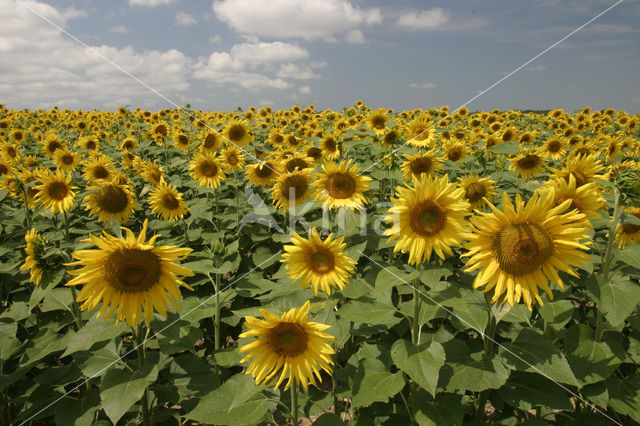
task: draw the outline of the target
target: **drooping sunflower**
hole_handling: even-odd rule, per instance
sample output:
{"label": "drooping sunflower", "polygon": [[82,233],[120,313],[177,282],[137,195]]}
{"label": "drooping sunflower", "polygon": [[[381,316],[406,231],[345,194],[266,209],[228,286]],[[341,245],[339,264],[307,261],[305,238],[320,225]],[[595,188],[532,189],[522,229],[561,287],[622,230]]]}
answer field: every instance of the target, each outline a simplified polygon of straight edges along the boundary
{"label": "drooping sunflower", "polygon": [[228,122],[225,126],[223,131],[223,135],[230,144],[235,147],[243,147],[250,143],[253,139],[253,135],[252,135],[246,120],[242,120],[235,118]]}
{"label": "drooping sunflower", "polygon": [[316,229],[312,227],[306,239],[296,233],[291,240],[292,245],[285,245],[282,260],[290,278],[299,282],[301,289],[310,286],[316,296],[319,289],[326,294],[331,296],[332,288],[342,290],[349,281],[350,277],[355,273],[355,266],[358,262],[348,257],[344,251],[346,244],[343,237],[334,238],[332,233],[323,241]]}
{"label": "drooping sunflower", "polygon": [[57,150],[54,155],[54,161],[57,168],[65,172],[73,172],[76,168],[80,160],[78,154],[66,148],[62,148]]}
{"label": "drooping sunflower", "polygon": [[596,218],[600,216],[597,212],[603,205],[603,200],[596,184],[593,182],[577,187],[576,181],[573,175],[569,175],[568,183],[565,179],[558,178],[548,181],[544,190],[549,190],[554,192],[553,201],[555,205],[559,205],[568,200],[572,201],[570,207],[585,215],[588,218]]}
{"label": "drooping sunflower", "polygon": [[312,194],[309,170],[305,169],[285,174],[280,174],[271,190],[271,196],[276,208],[285,211],[306,201]]}
{"label": "drooping sunflower", "polygon": [[73,204],[75,193],[72,191],[76,188],[71,185],[71,174],[66,175],[60,170],[55,173],[50,172],[44,173],[40,176],[40,184],[36,186],[37,192],[35,200],[41,203],[44,208],[50,210],[52,214],[69,211]]}
{"label": "drooping sunflower", "polygon": [[[631,243],[638,244],[640,243],[640,225],[629,223],[623,223],[625,224],[620,224],[616,230],[615,240],[620,249],[624,249],[625,247]],[[640,207],[627,207],[624,211],[628,214],[640,219]]]}
{"label": "drooping sunflower", "polygon": [[149,183],[154,186],[158,186],[163,179],[163,174],[164,170],[161,166],[157,165],[155,160],[151,161],[148,160],[143,163],[142,171],[141,173],[144,179]]}
{"label": "drooping sunflower", "polygon": [[113,165],[111,159],[104,155],[98,155],[84,162],[83,177],[85,181],[91,184],[97,184],[102,180],[111,181],[115,175],[117,171]]}
{"label": "drooping sunflower", "polygon": [[423,176],[431,176],[443,168],[443,159],[437,155],[436,151],[432,149],[426,152],[413,155],[405,154],[406,161],[402,162],[401,169],[403,174],[403,178],[406,182],[414,178],[419,178]]}
{"label": "drooping sunflower", "polygon": [[220,186],[221,181],[225,179],[225,175],[222,166],[216,157],[208,151],[197,154],[190,163],[189,169],[191,172],[191,177],[202,187],[216,188]]}
{"label": "drooping sunflower", "polygon": [[45,239],[33,228],[28,232],[26,233],[25,238],[26,245],[25,252],[27,255],[24,264],[20,266],[20,270],[28,270],[30,273],[30,280],[34,285],[38,285],[41,280],[43,273],[43,257],[45,253]]}
{"label": "drooping sunflower", "polygon": [[182,219],[189,209],[186,203],[182,198],[182,194],[177,190],[175,186],[169,184],[163,179],[151,192],[149,198],[152,213],[155,213],[160,216],[165,220],[174,221],[178,219]]}
{"label": "drooping sunflower", "polygon": [[82,310],[92,310],[102,302],[96,317],[107,319],[117,312],[116,321],[126,321],[132,328],[139,323],[143,315],[147,325],[152,321],[154,309],[165,318],[166,310],[175,311],[181,299],[180,286],[190,289],[177,275],[192,276],[194,272],[174,262],[185,259],[193,249],[170,246],[155,246],[155,241],[161,235],[156,235],[146,241],[147,221],[146,219],[137,238],[130,229],[124,228],[127,238],[118,238],[105,233],[101,236],[90,235],[83,242],[94,244],[98,249],[77,250],[71,255],[77,260],[66,265],[82,267],[67,272],[74,276],[66,285],[70,286],[84,284],[77,297],[78,302],[84,302],[81,306]]}
{"label": "drooping sunflower", "polygon": [[366,176],[361,176],[357,164],[344,160],[337,164],[330,162],[322,164],[322,172],[317,174],[313,184],[316,189],[314,194],[317,202],[322,203],[323,208],[336,209],[344,207],[354,210],[363,208],[367,201],[363,193],[368,190],[372,179]]}
{"label": "drooping sunflower", "polygon": [[84,197],[85,210],[89,211],[90,215],[98,214],[98,220],[104,223],[108,223],[115,220],[121,223],[125,223],[131,215],[136,207],[136,203],[133,194],[133,190],[130,185],[121,183],[114,179],[111,183],[93,186],[90,186],[86,189],[95,191]]}
{"label": "drooping sunflower", "polygon": [[469,214],[469,204],[464,198],[464,190],[453,183],[448,183],[448,174],[440,178],[424,177],[413,181],[413,186],[397,187],[396,192],[397,198],[391,198],[394,206],[389,209],[390,215],[386,217],[385,221],[394,223],[392,227],[384,231],[384,235],[389,236],[387,243],[396,240],[394,251],[409,252],[409,264],[415,265],[429,260],[432,252],[436,252],[440,258],[444,258],[444,254],[452,254],[451,247],[460,245],[466,226],[465,216]]}
{"label": "drooping sunflower", "polygon": [[532,151],[517,155],[511,162],[509,169],[514,171],[517,175],[527,179],[531,178],[543,172],[545,163],[547,158],[545,154],[539,150],[537,151]]}
{"label": "drooping sunflower", "polygon": [[272,161],[265,161],[260,163],[248,165],[246,169],[245,174],[248,180],[252,185],[263,186],[267,186],[274,182],[281,173],[280,169],[276,163]]}
{"label": "drooping sunflower", "polygon": [[552,300],[553,296],[547,282],[551,281],[563,289],[563,283],[558,274],[558,269],[577,278],[578,274],[572,266],[581,266],[589,257],[583,250],[588,251],[588,229],[583,220],[585,216],[576,210],[566,211],[572,202],[568,200],[557,206],[553,202],[553,192],[535,192],[525,206],[519,194],[516,195],[515,207],[507,194],[503,192],[502,205],[503,211],[498,210],[493,204],[489,203],[492,213],[477,212],[480,214],[472,218],[472,231],[465,236],[468,241],[464,246],[470,251],[462,256],[469,257],[466,272],[480,270],[473,283],[474,288],[485,286],[483,293],[494,289],[494,295],[491,302],[495,304],[502,296],[502,303],[507,302],[512,306],[522,299],[530,310],[536,301],[543,305],[537,289],[542,288]]}
{"label": "drooping sunflower", "polygon": [[496,182],[488,178],[482,178],[472,175],[459,178],[459,183],[464,192],[464,198],[469,202],[472,209],[475,209],[486,205],[486,199],[491,200],[496,192],[495,186]]}
{"label": "drooping sunflower", "polygon": [[605,170],[605,168],[598,158],[598,154],[592,154],[587,156],[579,156],[567,158],[564,169],[554,170],[554,177],[563,178],[568,181],[569,179],[568,175],[573,175],[576,181],[576,186],[579,187],[590,182],[597,180],[603,180],[605,176],[597,174]]}
{"label": "drooping sunflower", "polygon": [[231,145],[224,148],[221,152],[221,157],[228,171],[240,171],[244,167],[245,161],[244,155],[240,149],[235,146]]}
{"label": "drooping sunflower", "polygon": [[258,337],[254,341],[239,348],[239,352],[248,353],[240,362],[252,361],[245,374],[250,374],[255,380],[257,384],[270,382],[279,374],[279,378],[275,382],[274,390],[278,388],[288,376],[288,380],[284,389],[288,390],[294,381],[307,389],[309,383],[316,384],[314,376],[321,380],[320,369],[331,375],[333,362],[330,357],[335,353],[327,341],[335,341],[334,337],[323,331],[331,327],[329,325],[308,321],[310,302],[308,301],[300,308],[293,308],[279,317],[264,309],[259,310],[265,320],[249,316],[245,316],[245,323],[249,330],[240,334],[239,338],[248,337]]}

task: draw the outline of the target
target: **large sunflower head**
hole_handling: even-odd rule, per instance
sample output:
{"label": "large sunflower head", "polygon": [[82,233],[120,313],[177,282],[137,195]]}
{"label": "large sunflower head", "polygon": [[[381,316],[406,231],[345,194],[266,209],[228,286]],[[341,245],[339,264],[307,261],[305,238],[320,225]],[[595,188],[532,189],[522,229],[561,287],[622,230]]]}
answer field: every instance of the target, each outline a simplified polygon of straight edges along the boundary
{"label": "large sunflower head", "polygon": [[44,263],[44,255],[46,250],[44,238],[33,228],[25,235],[26,248],[25,249],[26,256],[24,264],[20,266],[20,270],[28,270],[30,273],[30,280],[34,285],[38,285],[41,280],[45,266]]}
{"label": "large sunflower head", "polygon": [[525,205],[518,193],[514,206],[507,193],[503,193],[501,212],[492,203],[488,204],[494,212],[488,213],[478,212],[480,215],[472,217],[473,231],[465,236],[468,241],[465,247],[470,251],[463,255],[469,257],[467,272],[480,270],[473,283],[474,288],[485,286],[484,292],[494,289],[492,304],[501,298],[512,306],[522,299],[530,310],[535,302],[543,303],[538,291],[539,287],[553,298],[548,282],[553,282],[563,288],[563,284],[558,274],[558,269],[575,277],[579,275],[572,266],[581,266],[588,256],[583,250],[588,250],[588,229],[584,221],[584,215],[575,210],[564,213],[571,204],[570,199],[557,206],[553,202],[553,191],[535,193]]}
{"label": "large sunflower head", "polygon": [[445,254],[452,254],[451,247],[460,245],[466,226],[465,216],[469,213],[469,204],[464,198],[464,191],[454,183],[449,183],[447,174],[441,178],[425,177],[413,181],[413,186],[398,187],[396,191],[397,198],[391,198],[394,206],[389,209],[390,214],[384,220],[394,223],[392,227],[384,231],[384,235],[390,236],[387,242],[396,241],[394,251],[409,252],[409,264],[417,264],[428,261],[433,250],[442,259]]}
{"label": "large sunflower head", "polygon": [[367,201],[363,193],[369,189],[371,178],[360,175],[360,171],[356,164],[352,164],[350,160],[346,161],[344,160],[337,164],[330,162],[323,164],[321,172],[317,174],[313,186],[316,188],[315,193],[315,200],[323,204],[323,208],[336,209],[340,207],[345,207],[353,210],[362,208]]}
{"label": "large sunflower head", "polygon": [[285,268],[288,272],[289,277],[293,280],[300,281],[301,288],[311,287],[316,296],[319,288],[326,294],[331,296],[332,288],[343,290],[355,270],[356,261],[348,257],[344,250],[346,246],[342,237],[334,238],[332,233],[324,241],[314,227],[309,231],[308,238],[301,237],[296,233],[291,240],[292,245],[284,246],[285,253],[281,261],[285,263]]}
{"label": "large sunflower head", "polygon": [[402,163],[401,167],[403,175],[403,179],[406,181],[416,178],[433,175],[443,168],[443,159],[437,155],[436,151],[432,149],[426,152],[413,155],[405,154],[406,161]]}
{"label": "large sunflower head", "polygon": [[[615,239],[618,246],[623,250],[629,243],[640,244],[640,225],[635,224],[631,223],[621,223],[616,230]],[[629,207],[625,209],[625,213],[626,213],[640,219],[640,207]]]}
{"label": "large sunflower head", "polygon": [[253,140],[253,136],[249,128],[247,121],[234,118],[229,121],[224,127],[223,134],[227,141],[232,145],[236,147],[242,147],[247,145]]}
{"label": "large sunflower head", "polygon": [[222,165],[212,153],[208,152],[206,152],[195,155],[190,164],[189,168],[191,172],[191,176],[200,186],[212,188],[217,188],[225,177]]}
{"label": "large sunflower head", "polygon": [[239,348],[239,352],[247,352],[241,363],[251,359],[251,363],[245,372],[252,375],[257,384],[264,382],[268,383],[280,373],[275,383],[274,389],[279,387],[282,382],[288,377],[285,390],[289,388],[294,380],[306,389],[309,383],[316,384],[314,376],[321,380],[320,369],[330,374],[332,362],[331,355],[335,353],[327,341],[335,341],[334,337],[323,331],[331,326],[315,322],[308,321],[310,304],[308,300],[301,308],[293,308],[279,317],[266,310],[260,309],[265,320],[249,316],[245,317],[245,323],[249,330],[241,333],[239,337],[258,337],[254,341]]}
{"label": "large sunflower head", "polygon": [[567,180],[559,178],[549,180],[543,190],[548,190],[553,192],[553,201],[555,205],[559,205],[563,203],[567,200],[571,201],[570,207],[585,215],[586,218],[596,218],[600,216],[597,212],[603,205],[603,200],[596,184],[593,182],[578,187],[575,178],[570,174]]}
{"label": "large sunflower head", "polygon": [[149,200],[152,212],[160,216],[165,220],[174,221],[178,219],[182,219],[189,209],[186,203],[182,198],[182,194],[177,190],[175,186],[169,184],[163,179],[158,186],[157,186],[151,191]]}
{"label": "large sunflower head", "polygon": [[459,178],[461,188],[464,190],[464,197],[470,205],[472,209],[475,209],[486,205],[487,201],[492,199],[496,192],[495,186],[496,182],[488,178],[482,178],[472,175]]}
{"label": "large sunflower head", "polygon": [[274,203],[278,209],[286,211],[292,207],[300,204],[307,200],[312,194],[310,178],[308,170],[304,169],[285,174],[278,176],[274,185],[271,190],[271,195]]}
{"label": "large sunflower head", "polygon": [[248,180],[251,184],[259,186],[267,186],[274,182],[281,173],[277,163],[273,161],[263,161],[263,162],[248,165],[245,173]]}
{"label": "large sunflower head", "polygon": [[118,179],[114,179],[111,183],[95,186],[90,186],[86,189],[93,191],[84,198],[85,208],[91,215],[98,214],[98,219],[104,223],[109,223],[116,219],[120,223],[125,223],[133,212],[136,206],[132,188],[128,184],[118,182]]}
{"label": "large sunflower head", "polygon": [[62,171],[57,171],[54,175],[51,171],[40,176],[40,184],[35,187],[38,191],[36,197],[36,201],[41,203],[44,208],[50,210],[52,214],[60,212],[68,212],[73,204],[75,194],[71,185],[71,174],[65,175]]}
{"label": "large sunflower head", "polygon": [[84,284],[77,297],[78,302],[84,302],[81,306],[81,310],[91,310],[102,303],[96,317],[107,319],[117,312],[116,321],[126,321],[132,328],[139,323],[143,315],[147,325],[152,321],[154,309],[165,318],[167,307],[173,312],[181,299],[179,286],[192,289],[177,277],[177,275],[192,276],[194,272],[174,262],[186,258],[192,249],[172,246],[154,246],[159,234],[146,241],[147,221],[146,219],[137,238],[130,229],[124,228],[127,238],[118,238],[105,233],[101,236],[90,235],[84,242],[94,244],[99,249],[81,250],[76,251],[71,255],[77,260],[66,265],[81,268],[68,271],[74,278],[65,285],[70,286]]}
{"label": "large sunflower head", "polygon": [[576,181],[576,186],[578,187],[596,180],[603,180],[605,176],[597,174],[605,170],[605,168],[598,158],[598,154],[592,154],[587,156],[571,157],[567,158],[564,169],[556,170],[554,176],[569,181],[569,175],[573,175]]}

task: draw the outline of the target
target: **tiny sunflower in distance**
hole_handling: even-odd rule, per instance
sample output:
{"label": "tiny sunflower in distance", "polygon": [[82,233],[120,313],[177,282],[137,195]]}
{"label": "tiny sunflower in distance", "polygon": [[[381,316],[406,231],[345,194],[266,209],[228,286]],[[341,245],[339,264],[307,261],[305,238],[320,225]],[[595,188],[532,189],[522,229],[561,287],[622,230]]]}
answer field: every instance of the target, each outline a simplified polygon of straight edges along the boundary
{"label": "tiny sunflower in distance", "polygon": [[553,191],[541,192],[537,191],[525,205],[518,193],[514,205],[507,194],[503,191],[502,212],[489,202],[492,213],[479,212],[471,220],[473,226],[471,232],[465,236],[468,241],[464,247],[470,251],[462,256],[469,257],[466,272],[480,270],[473,283],[474,288],[484,287],[483,293],[494,289],[494,295],[490,303],[496,303],[502,296],[502,303],[507,302],[512,306],[522,299],[530,310],[536,301],[542,305],[542,300],[539,295],[538,288],[542,288],[553,300],[553,295],[548,284],[549,280],[563,289],[563,283],[558,274],[559,270],[578,278],[578,274],[572,266],[580,266],[590,257],[583,251],[588,251],[588,229],[584,222],[585,216],[574,209],[564,213],[569,207],[572,201],[568,200],[557,206],[553,202]]}
{"label": "tiny sunflower in distance", "polygon": [[366,198],[363,193],[369,189],[371,178],[360,175],[360,171],[356,164],[351,164],[351,160],[345,161],[344,160],[337,164],[330,162],[322,165],[322,172],[316,175],[316,179],[313,185],[316,188],[315,193],[315,199],[323,205],[323,208],[336,209],[343,207],[349,208],[353,210],[362,208],[366,202]]}
{"label": "tiny sunflower in distance", "polygon": [[78,302],[84,302],[81,306],[82,310],[92,310],[102,302],[96,317],[107,319],[117,312],[116,321],[126,321],[132,328],[139,323],[143,315],[147,325],[151,322],[154,309],[165,318],[167,307],[173,312],[181,300],[180,286],[190,289],[177,275],[192,276],[194,272],[174,262],[187,258],[192,249],[172,246],[155,246],[155,241],[161,235],[156,235],[146,241],[147,221],[146,219],[137,238],[130,229],[124,228],[127,238],[118,238],[105,233],[101,236],[90,235],[83,242],[94,244],[98,249],[77,250],[71,255],[77,260],[66,265],[81,267],[67,272],[75,277],[65,285],[72,286],[84,284],[77,297]]}
{"label": "tiny sunflower in distance", "polygon": [[396,192],[397,198],[391,198],[394,206],[389,209],[390,215],[386,216],[385,221],[394,223],[392,227],[384,231],[384,235],[389,236],[387,243],[396,240],[394,251],[409,252],[409,264],[415,265],[429,260],[432,252],[436,252],[440,258],[444,258],[444,254],[452,254],[451,247],[460,245],[466,226],[465,217],[468,213],[470,205],[464,198],[464,190],[460,188],[454,183],[448,183],[448,174],[440,178],[426,177],[414,180],[413,186],[397,187]]}
{"label": "tiny sunflower in distance", "polygon": [[309,383],[316,385],[316,379],[321,380],[320,369],[331,375],[333,362],[331,357],[335,352],[327,342],[331,341],[335,342],[335,338],[324,331],[331,326],[307,320],[310,304],[308,300],[301,308],[293,308],[279,317],[264,309],[259,310],[264,319],[249,316],[245,316],[245,324],[249,330],[240,334],[239,338],[250,337],[258,338],[239,348],[240,353],[248,353],[240,362],[251,360],[246,372],[252,376],[257,384],[271,382],[274,378],[276,390],[288,376],[284,390],[289,389],[294,380],[306,389]]}
{"label": "tiny sunflower in distance", "polygon": [[308,239],[300,236],[296,233],[291,239],[292,245],[284,245],[285,253],[282,260],[290,278],[294,280],[300,280],[301,289],[310,286],[316,296],[319,288],[327,295],[331,295],[332,288],[343,289],[355,271],[356,261],[347,256],[344,250],[346,246],[343,237],[334,238],[332,233],[323,241],[316,230],[316,228],[311,228]]}
{"label": "tiny sunflower in distance", "polygon": [[182,194],[173,186],[162,180],[158,186],[151,191],[149,200],[152,212],[157,214],[165,220],[174,221],[178,219],[182,219],[189,209],[187,205],[182,198]]}

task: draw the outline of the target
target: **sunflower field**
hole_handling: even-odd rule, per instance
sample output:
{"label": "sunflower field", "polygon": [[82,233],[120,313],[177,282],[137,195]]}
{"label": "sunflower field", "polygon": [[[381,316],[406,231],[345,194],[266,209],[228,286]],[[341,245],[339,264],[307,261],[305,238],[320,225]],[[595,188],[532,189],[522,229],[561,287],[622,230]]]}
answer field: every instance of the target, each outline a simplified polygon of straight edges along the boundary
{"label": "sunflower field", "polygon": [[299,424],[308,425],[611,424],[632,425],[640,421],[640,116],[616,110],[476,111],[444,107],[397,112],[390,109],[371,109],[361,101],[341,111],[317,111],[313,106],[208,112],[191,109],[93,111],[0,109],[0,417],[2,425],[192,425]]}

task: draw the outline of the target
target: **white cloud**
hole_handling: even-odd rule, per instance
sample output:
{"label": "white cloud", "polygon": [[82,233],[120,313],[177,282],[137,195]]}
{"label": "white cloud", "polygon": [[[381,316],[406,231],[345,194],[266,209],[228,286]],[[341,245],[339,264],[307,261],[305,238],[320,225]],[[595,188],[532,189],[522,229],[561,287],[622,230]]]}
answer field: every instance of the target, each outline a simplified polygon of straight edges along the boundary
{"label": "white cloud", "polygon": [[281,65],[277,73],[278,77],[286,79],[313,79],[320,78],[320,75],[316,74],[312,71],[312,65],[308,65],[292,63],[286,63]]}
{"label": "white cloud", "polygon": [[295,61],[307,59],[309,55],[306,49],[299,47],[298,45],[278,41],[269,43],[265,42],[236,44],[231,49],[231,54],[235,60],[237,60],[244,64],[249,66],[275,62]]}
{"label": "white cloud", "polygon": [[536,65],[534,66],[530,66],[523,68],[523,70],[528,71],[544,71],[548,68],[546,66],[542,65]]}
{"label": "white cloud", "polygon": [[[0,28],[0,51],[3,56],[3,65],[0,69],[0,90],[4,103],[13,107],[48,108],[55,104],[71,108],[87,108],[102,107],[114,102],[114,94],[119,94],[119,98],[130,100],[132,104],[153,106],[166,103],[161,101],[146,88],[105,60],[101,55],[112,61],[167,97],[171,97],[189,88],[188,78],[193,60],[177,50],[138,52],[131,47],[119,48],[104,45],[92,47],[93,51],[78,44],[13,0],[0,0],[0,8],[3,12],[3,24]],[[66,28],[66,21],[62,13],[45,3],[29,2],[29,7],[61,27]]]}
{"label": "white cloud", "polygon": [[155,7],[161,5],[165,5],[169,4],[173,2],[173,0],[129,0],[129,5],[132,6],[138,6]]}
{"label": "white cloud", "polygon": [[81,18],[86,18],[89,14],[84,10],[77,9],[73,7],[71,7],[61,12],[62,16],[67,20]]}
{"label": "white cloud", "polygon": [[345,0],[221,0],[213,2],[213,9],[218,19],[226,23],[240,33],[259,36],[285,38],[301,38],[307,40],[319,39],[329,41],[336,41],[336,35],[356,30],[359,26],[378,24],[382,22],[382,16],[379,9],[362,9]]}
{"label": "white cloud", "polygon": [[345,37],[345,41],[349,43],[357,44],[361,44],[365,42],[365,38],[363,34],[360,30],[352,30],[347,33]]}
{"label": "white cloud", "polygon": [[192,17],[192,16],[185,12],[181,11],[177,13],[176,18],[176,25],[182,26],[186,26],[193,25],[197,23],[196,19]]}
{"label": "white cloud", "polygon": [[265,99],[261,99],[258,104],[261,106],[272,106],[276,103],[271,100]]}
{"label": "white cloud", "polygon": [[299,93],[305,95],[309,94],[311,93],[311,89],[310,86],[303,86],[299,88]]}
{"label": "white cloud", "polygon": [[425,83],[420,83],[422,84],[414,83],[410,83],[409,86],[411,88],[421,88],[419,89],[435,88],[436,86],[436,84],[429,82]]}
{"label": "white cloud", "polygon": [[440,8],[434,8],[429,10],[411,11],[399,17],[396,23],[400,27],[411,30],[418,30],[433,29],[441,26],[449,21],[449,14]]}
{"label": "white cloud", "polygon": [[210,36],[208,40],[210,44],[219,44],[223,41],[222,40],[221,36],[216,34],[217,35]]}
{"label": "white cloud", "polygon": [[117,33],[127,33],[128,31],[128,30],[125,26],[121,25],[120,25],[109,28],[109,31]]}

